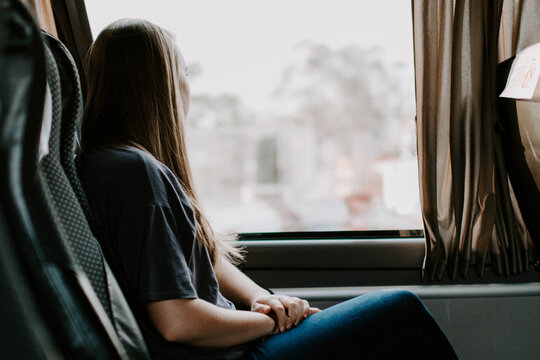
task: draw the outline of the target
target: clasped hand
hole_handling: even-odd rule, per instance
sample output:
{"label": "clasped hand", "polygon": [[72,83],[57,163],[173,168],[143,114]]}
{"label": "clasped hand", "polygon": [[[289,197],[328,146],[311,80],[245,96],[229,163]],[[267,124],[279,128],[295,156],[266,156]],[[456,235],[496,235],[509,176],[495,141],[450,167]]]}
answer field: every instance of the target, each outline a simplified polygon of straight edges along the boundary
{"label": "clasped hand", "polygon": [[320,311],[320,309],[310,307],[308,302],[299,298],[282,295],[265,295],[254,300],[251,306],[251,311],[262,313],[273,317],[276,325],[272,334],[276,334],[280,332],[284,332],[301,323],[304,319],[313,314]]}

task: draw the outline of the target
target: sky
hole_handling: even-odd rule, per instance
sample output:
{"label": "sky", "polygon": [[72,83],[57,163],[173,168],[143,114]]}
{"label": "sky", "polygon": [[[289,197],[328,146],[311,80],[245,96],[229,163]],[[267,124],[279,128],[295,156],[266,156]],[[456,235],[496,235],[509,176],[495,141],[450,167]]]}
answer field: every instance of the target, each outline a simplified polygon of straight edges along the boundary
{"label": "sky", "polygon": [[411,6],[409,1],[399,0],[230,0],[87,0],[86,5],[94,38],[109,23],[120,18],[131,17],[147,19],[173,32],[188,65],[196,63],[202,67],[202,73],[190,79],[193,94],[206,93],[216,95],[222,93],[235,93],[254,110],[267,111],[272,105],[270,99],[281,78],[282,69],[293,60],[299,44],[306,41],[318,44],[323,44],[335,49],[354,44],[365,48],[382,47],[386,63],[401,62],[409,69],[411,85],[413,80],[413,52]]}

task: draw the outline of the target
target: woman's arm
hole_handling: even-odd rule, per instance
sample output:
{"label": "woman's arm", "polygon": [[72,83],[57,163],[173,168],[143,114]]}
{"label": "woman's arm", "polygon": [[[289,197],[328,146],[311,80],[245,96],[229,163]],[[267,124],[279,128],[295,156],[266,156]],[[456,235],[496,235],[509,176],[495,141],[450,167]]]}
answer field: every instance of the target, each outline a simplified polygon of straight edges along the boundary
{"label": "woman's arm", "polygon": [[227,298],[235,303],[249,308],[253,311],[269,315],[273,312],[273,316],[276,318],[279,331],[283,332],[297,325],[304,319],[310,315],[321,310],[314,308],[310,308],[308,302],[299,298],[280,295],[272,295],[266,290],[260,287],[247,276],[239,270],[226,259],[220,258],[214,267],[220,288],[221,293]]}
{"label": "woman's arm", "polygon": [[219,285],[220,292],[229,300],[236,304],[247,308],[251,308],[256,299],[261,297],[270,295],[269,292],[258,285],[226,259],[220,257],[214,267],[214,269]]}
{"label": "woman's arm", "polygon": [[174,341],[200,347],[227,347],[251,341],[271,333],[276,325],[271,317],[257,312],[230,310],[219,307],[200,299],[175,299],[148,303],[147,310],[154,325],[164,338],[168,341]]}

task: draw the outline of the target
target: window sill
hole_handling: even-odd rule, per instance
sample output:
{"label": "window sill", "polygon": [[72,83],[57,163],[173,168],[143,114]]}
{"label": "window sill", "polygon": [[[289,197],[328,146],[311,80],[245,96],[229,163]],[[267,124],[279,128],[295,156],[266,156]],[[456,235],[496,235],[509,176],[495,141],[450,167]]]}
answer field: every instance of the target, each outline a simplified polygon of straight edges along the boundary
{"label": "window sill", "polygon": [[[398,286],[395,288],[405,289],[417,294],[421,299],[477,298],[540,296],[540,282],[534,283],[500,284],[479,284],[457,285],[428,285]],[[342,301],[374,291],[379,290],[388,289],[388,286],[366,286],[364,287],[332,287],[310,288],[273,288],[272,291],[276,294],[284,294],[314,301]]]}
{"label": "window sill", "polygon": [[388,269],[421,268],[425,252],[425,240],[421,238],[386,238],[382,239],[328,239],[306,240],[273,240],[241,241],[248,251],[248,256],[246,267],[259,269],[266,268],[309,269],[376,269],[383,268]]}

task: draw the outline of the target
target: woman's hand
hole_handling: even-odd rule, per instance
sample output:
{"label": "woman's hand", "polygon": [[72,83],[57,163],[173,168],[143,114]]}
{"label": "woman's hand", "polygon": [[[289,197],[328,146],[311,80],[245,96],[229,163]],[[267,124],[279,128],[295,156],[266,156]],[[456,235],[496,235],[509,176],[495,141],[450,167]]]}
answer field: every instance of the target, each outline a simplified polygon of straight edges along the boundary
{"label": "woman's hand", "polygon": [[252,312],[256,312],[270,316],[275,321],[275,327],[271,334],[283,332],[297,325],[304,319],[320,310],[316,308],[310,308],[308,302],[298,298],[281,295],[270,295],[268,291],[260,287],[234,266],[226,259],[220,258],[214,267],[219,284],[220,291],[226,298],[243,307],[250,307]]}
{"label": "woman's hand", "polygon": [[265,314],[273,317],[276,322],[276,327],[273,333],[284,332],[299,324],[299,323],[312,314],[321,311],[317,308],[311,308],[306,300],[301,299],[284,295],[265,295],[255,299],[251,305],[251,311]]}

